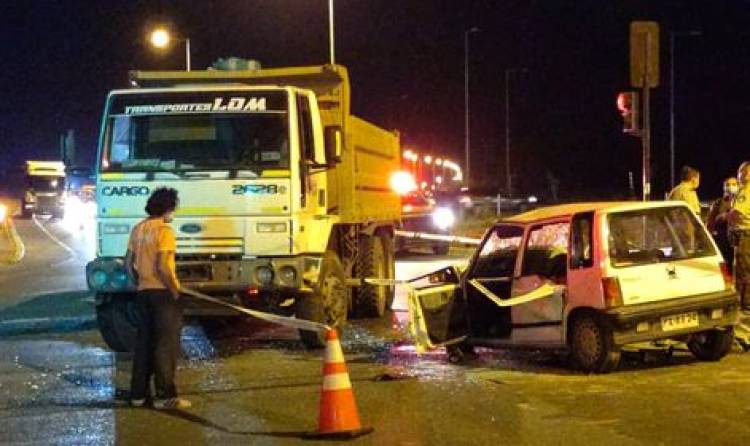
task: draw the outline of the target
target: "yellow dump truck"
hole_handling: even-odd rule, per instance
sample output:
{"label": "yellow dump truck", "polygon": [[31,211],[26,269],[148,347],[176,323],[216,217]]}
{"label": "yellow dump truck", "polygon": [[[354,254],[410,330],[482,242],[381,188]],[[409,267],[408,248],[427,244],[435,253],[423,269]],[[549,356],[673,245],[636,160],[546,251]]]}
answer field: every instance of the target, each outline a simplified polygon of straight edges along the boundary
{"label": "yellow dump truck", "polygon": [[[351,288],[349,279],[361,277],[393,278],[394,274],[393,230],[400,218],[400,199],[389,187],[389,176],[400,167],[399,136],[350,114],[350,85],[346,68],[334,65],[238,71],[212,70],[200,71],[130,72],[133,88],[113,91],[108,95],[101,128],[96,181],[98,232],[97,258],[86,267],[89,287],[96,292],[99,324],[103,337],[114,350],[129,350],[134,333],[127,308],[134,286],[121,265],[131,228],[145,216],[144,206],[152,191],[163,186],[179,190],[180,206],[172,224],[177,234],[177,271],[183,285],[232,303],[340,326],[350,317],[381,317],[392,304],[393,288],[367,285]],[[224,309],[193,305],[187,312],[207,316],[223,315]],[[300,331],[301,340],[311,348],[323,345],[318,333]]]}

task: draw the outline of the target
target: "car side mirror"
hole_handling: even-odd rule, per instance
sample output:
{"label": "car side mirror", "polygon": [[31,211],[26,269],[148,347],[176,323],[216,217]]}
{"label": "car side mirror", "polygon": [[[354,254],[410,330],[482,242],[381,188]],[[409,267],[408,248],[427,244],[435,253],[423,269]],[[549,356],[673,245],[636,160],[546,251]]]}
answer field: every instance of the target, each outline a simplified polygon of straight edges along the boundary
{"label": "car side mirror", "polygon": [[341,126],[336,125],[325,126],[324,132],[325,150],[326,163],[331,166],[341,162],[341,159],[343,147],[343,132]]}

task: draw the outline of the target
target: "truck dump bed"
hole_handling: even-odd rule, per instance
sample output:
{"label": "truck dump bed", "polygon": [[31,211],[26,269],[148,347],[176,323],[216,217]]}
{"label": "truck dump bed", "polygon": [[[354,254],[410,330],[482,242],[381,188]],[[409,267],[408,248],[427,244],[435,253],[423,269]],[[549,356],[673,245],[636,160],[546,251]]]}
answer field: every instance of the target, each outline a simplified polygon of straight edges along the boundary
{"label": "truck dump bed", "polygon": [[329,213],[338,215],[343,223],[359,223],[371,221],[396,220],[400,218],[401,207],[399,198],[389,187],[390,175],[400,168],[400,144],[397,132],[389,132],[350,114],[350,87],[347,69],[339,65],[314,66],[238,71],[211,70],[197,71],[131,71],[130,76],[132,86],[142,88],[160,88],[224,84],[292,86],[312,90],[317,96],[323,125],[340,125],[345,135],[341,162],[329,173],[328,195]]}

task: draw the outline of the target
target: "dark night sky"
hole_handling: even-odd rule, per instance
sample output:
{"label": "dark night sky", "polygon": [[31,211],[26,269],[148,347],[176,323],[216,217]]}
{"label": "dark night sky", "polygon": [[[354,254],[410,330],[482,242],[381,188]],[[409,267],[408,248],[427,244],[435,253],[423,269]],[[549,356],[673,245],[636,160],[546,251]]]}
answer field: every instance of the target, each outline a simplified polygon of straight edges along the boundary
{"label": "dark night sky", "polygon": [[[520,186],[528,192],[545,194],[548,173],[560,179],[563,196],[592,198],[626,193],[628,170],[640,177],[640,148],[638,140],[621,134],[621,120],[614,106],[616,92],[628,88],[628,25],[631,20],[647,19],[659,21],[662,29],[662,85],[653,92],[654,158],[655,196],[660,196],[668,185],[668,31],[695,29],[704,33],[698,38],[679,38],[676,46],[677,164],[693,164],[704,172],[701,197],[718,195],[720,179],[733,172],[748,153],[750,88],[747,69],[750,65],[750,1],[627,0],[336,0],[337,61],[349,67],[353,83],[353,109],[356,114],[387,127],[401,130],[404,143],[463,159],[463,30],[477,25],[482,31],[471,36],[473,170],[487,189],[504,184],[504,69],[525,66],[529,72],[512,80],[513,168]],[[258,59],[267,67],[321,63],[327,61],[327,0],[107,1],[2,1],[0,35],[3,67],[0,71],[0,167],[31,158],[56,156],[59,131],[75,128],[81,161],[93,159],[102,103],[108,89],[125,87],[128,69],[182,69],[184,54],[180,46],[165,54],[154,53],[145,43],[146,30],[155,22],[167,22],[192,39],[194,68],[207,67],[216,57],[231,55]]]}

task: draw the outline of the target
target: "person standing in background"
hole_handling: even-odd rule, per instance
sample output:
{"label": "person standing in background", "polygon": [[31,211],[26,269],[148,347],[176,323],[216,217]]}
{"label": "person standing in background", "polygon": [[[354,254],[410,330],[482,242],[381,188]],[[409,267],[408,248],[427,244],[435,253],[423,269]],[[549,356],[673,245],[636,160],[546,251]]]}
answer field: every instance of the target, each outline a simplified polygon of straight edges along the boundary
{"label": "person standing in background", "polygon": [[707,216],[706,225],[712,235],[728,266],[731,272],[733,271],[734,249],[729,240],[727,217],[728,213],[731,209],[732,203],[738,192],[739,187],[736,177],[730,177],[725,179],[723,186],[724,193],[722,197],[712,202]]}
{"label": "person standing in background", "polygon": [[681,183],[674,187],[670,192],[668,196],[668,200],[679,201],[684,201],[693,212],[700,218],[701,214],[700,202],[696,191],[700,184],[700,172],[696,169],[689,166],[683,166],[681,172]]}

